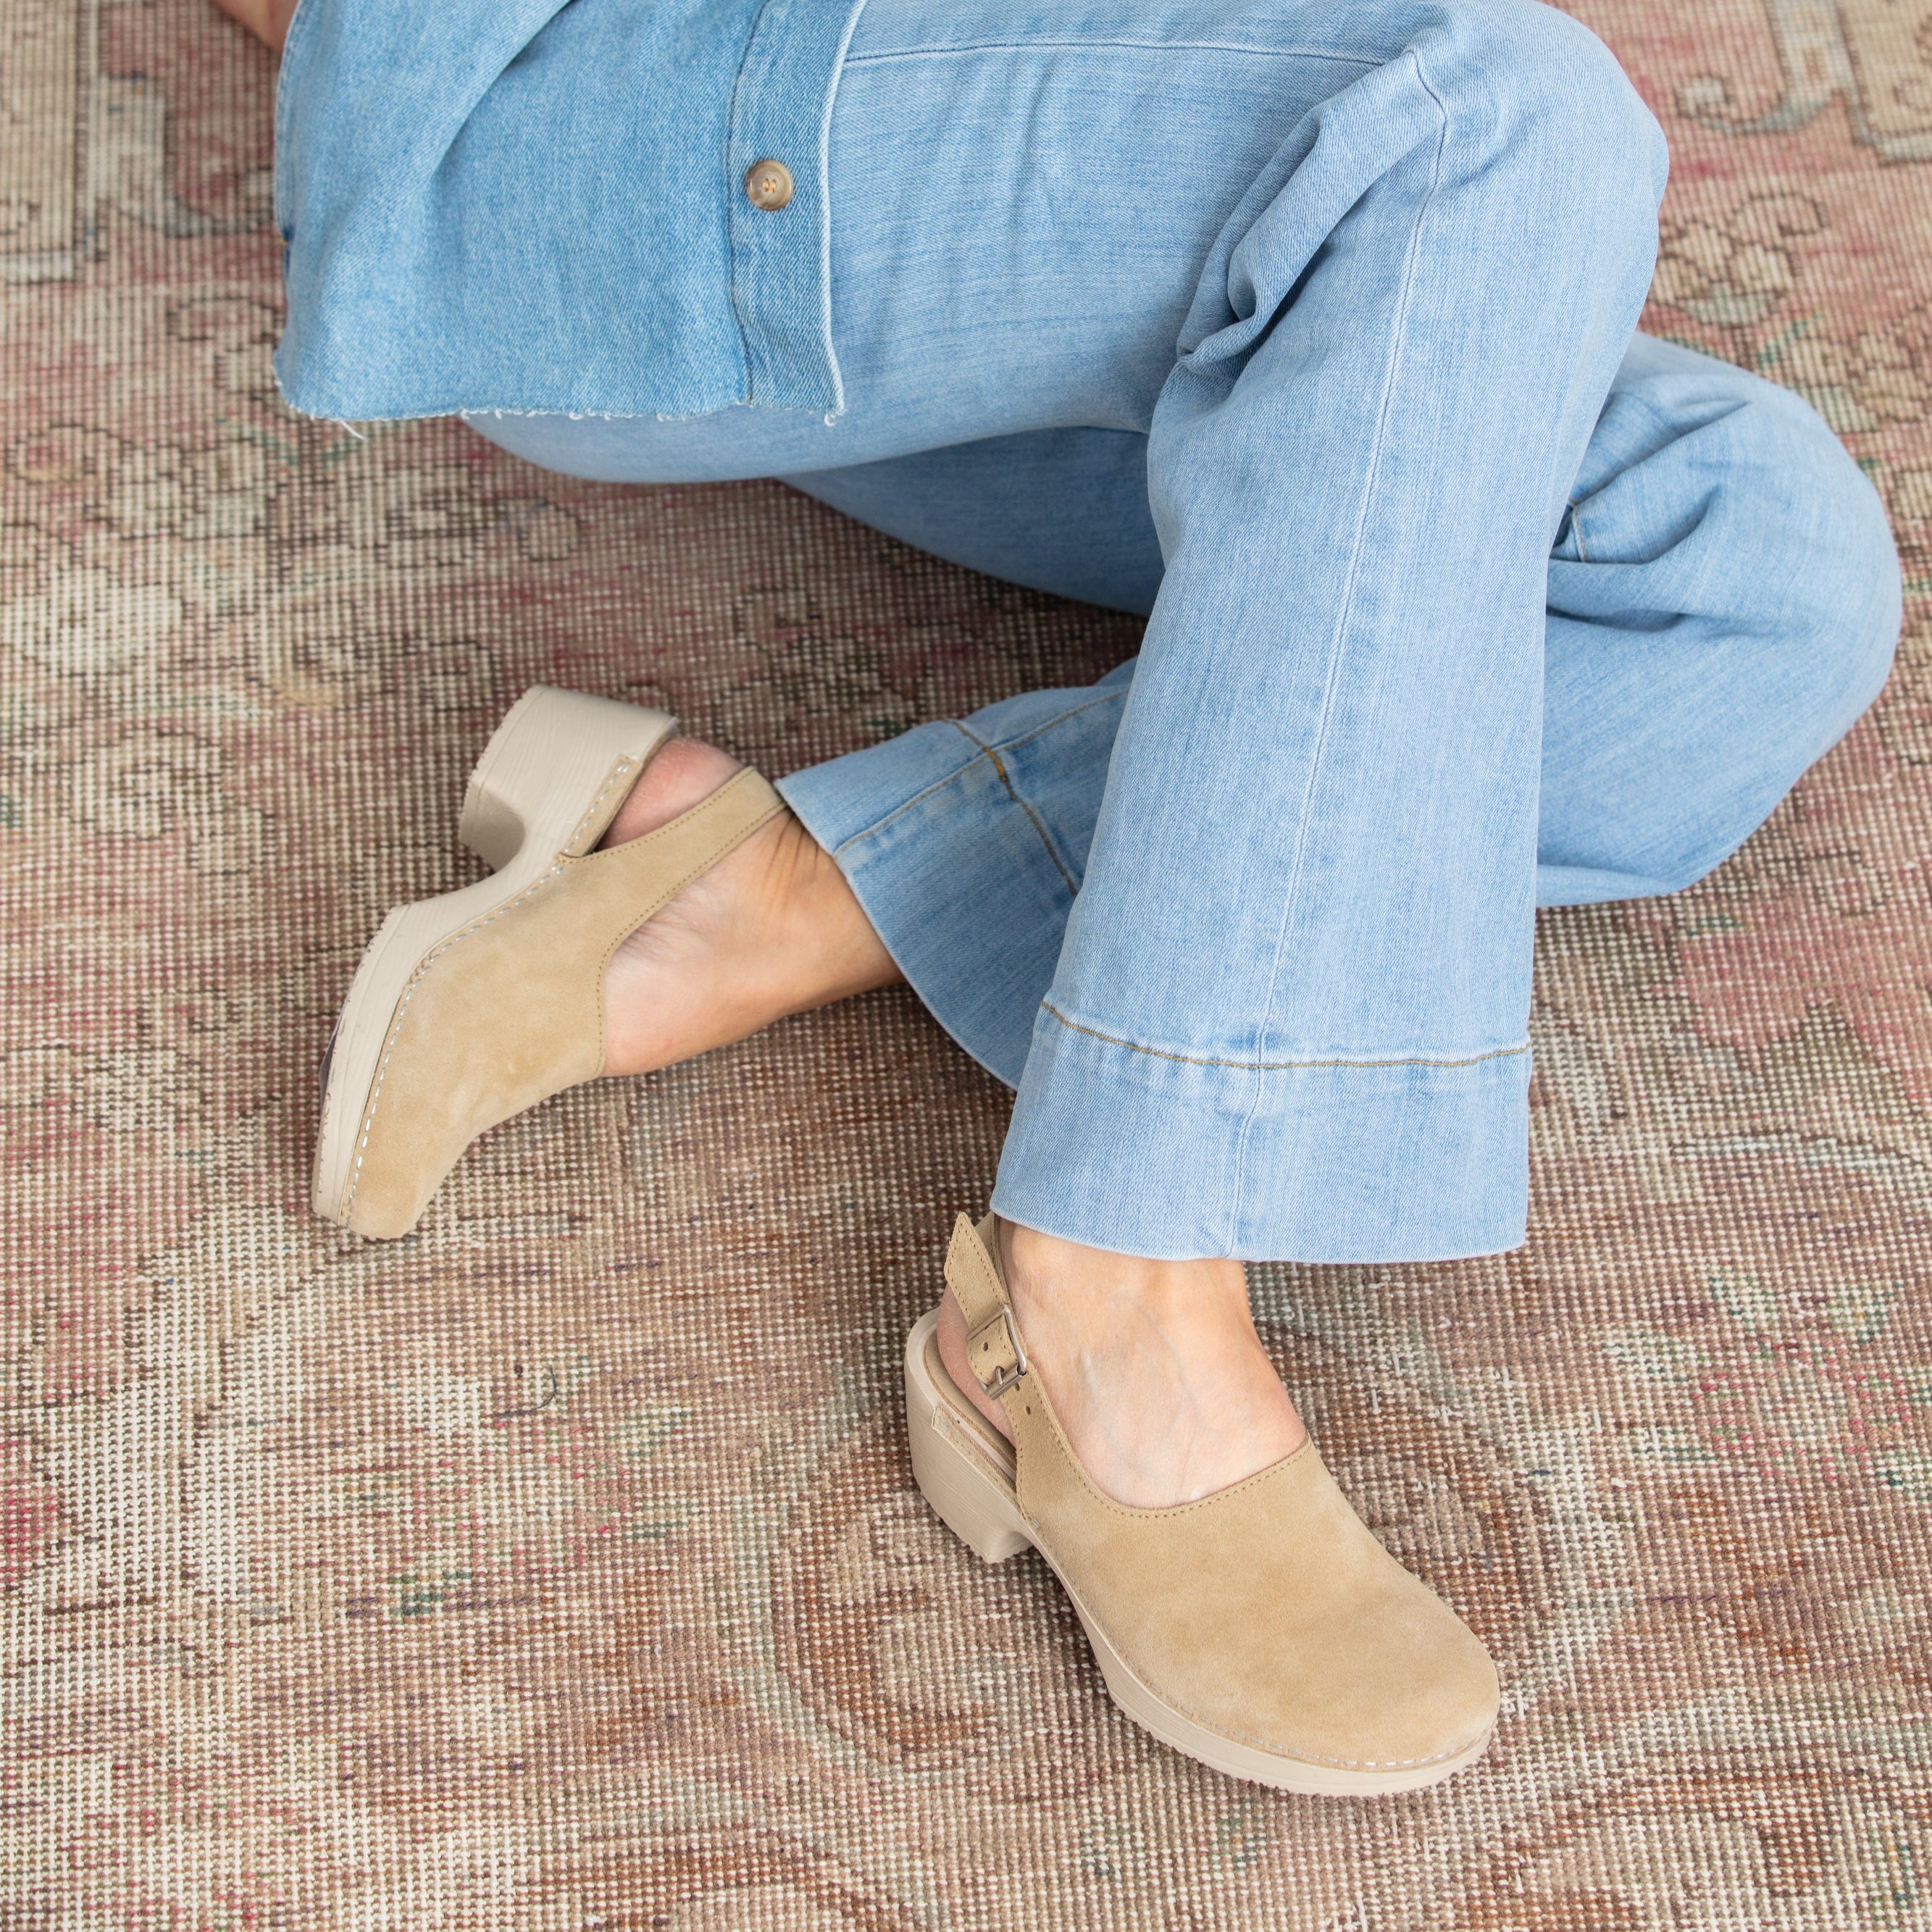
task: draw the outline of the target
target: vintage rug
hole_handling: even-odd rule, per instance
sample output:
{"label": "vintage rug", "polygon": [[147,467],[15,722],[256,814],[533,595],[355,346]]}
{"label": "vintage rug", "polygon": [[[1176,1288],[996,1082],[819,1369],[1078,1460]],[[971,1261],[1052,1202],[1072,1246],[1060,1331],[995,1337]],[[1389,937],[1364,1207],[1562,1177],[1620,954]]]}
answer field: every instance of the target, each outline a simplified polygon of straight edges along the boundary
{"label": "vintage rug", "polygon": [[909,1481],[896,1372],[902,1334],[932,1298],[950,1216],[988,1186],[1006,1102],[902,994],[872,998],[656,1078],[573,1094],[488,1138],[404,1245],[344,1247],[303,1204],[318,1053],[359,947],[386,907],[470,877],[452,831],[464,774],[502,707],[537,680],[652,700],[777,770],[1033,684],[1089,676],[1132,650],[1132,624],[940,567],[776,486],[622,491],[538,474],[446,424],[353,432],[290,416],[268,374],[280,298],[268,206],[269,58],[197,0],[0,0],[0,1068],[8,1171],[0,1204],[0,1927],[10,1932],[652,1928],[657,1932],[947,1932],[947,1928],[1696,1932],[1932,1926],[1932,86],[1928,0],[1591,0],[1586,10],[1666,121],[1676,160],[1652,326],[1798,386],[1830,417],[1888,497],[1906,555],[1913,622],[1883,704],[1718,878],[1679,899],[1546,917],[1541,928],[1533,1238],[1520,1254],[1463,1267],[1258,1270],[1263,1327],[1346,1484],[1394,1547],[1462,1607],[1501,1660],[1508,1715],[1486,1761],[1436,1793],[1370,1804],[1284,1798],[1232,1783],[1154,1747],[1107,1702],[1065,1602],[1032,1558],[983,1570],[929,1518]]}

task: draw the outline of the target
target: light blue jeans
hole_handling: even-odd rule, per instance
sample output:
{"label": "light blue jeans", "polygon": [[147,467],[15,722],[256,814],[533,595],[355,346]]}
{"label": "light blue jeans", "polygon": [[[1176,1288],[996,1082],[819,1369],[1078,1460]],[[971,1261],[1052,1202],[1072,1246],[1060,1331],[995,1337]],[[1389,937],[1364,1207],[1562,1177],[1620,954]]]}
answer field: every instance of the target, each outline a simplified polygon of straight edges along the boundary
{"label": "light blue jeans", "polygon": [[1530,971],[1534,907],[1672,891],[1726,856],[1876,694],[1900,617],[1898,566],[1876,494],[1802,401],[1738,370],[1633,332],[1651,274],[1666,155],[1659,129],[1601,44],[1565,16],[1528,0],[868,0],[838,88],[830,135],[833,329],[848,405],[834,420],[748,408],[681,420],[476,419],[483,434],[538,462],[588,477],[658,482],[773,474],[912,543],[1007,578],[1150,615],[1140,657],[1091,689],[1037,692],[790,776],[781,789],[841,866],[912,986],[968,1051],[1018,1090],[993,1201],[1016,1222],[1140,1256],[1375,1262],[1459,1256],[1511,1246],[1525,1232]]}

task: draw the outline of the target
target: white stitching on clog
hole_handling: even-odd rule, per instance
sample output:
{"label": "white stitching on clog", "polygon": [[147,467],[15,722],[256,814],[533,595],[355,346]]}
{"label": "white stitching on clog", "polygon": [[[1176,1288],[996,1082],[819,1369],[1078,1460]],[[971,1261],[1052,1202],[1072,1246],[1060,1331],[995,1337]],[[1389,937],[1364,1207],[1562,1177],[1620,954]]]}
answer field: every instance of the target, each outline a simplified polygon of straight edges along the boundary
{"label": "white stitching on clog", "polygon": [[351,1219],[363,1162],[387,1067],[393,1054],[408,1006],[419,982],[436,959],[460,940],[482,928],[532,896],[562,872],[562,862],[560,860],[525,891],[442,940],[418,962],[399,1001],[371,1086],[360,1127],[348,1190],[343,1204],[341,1224],[347,1227]]}

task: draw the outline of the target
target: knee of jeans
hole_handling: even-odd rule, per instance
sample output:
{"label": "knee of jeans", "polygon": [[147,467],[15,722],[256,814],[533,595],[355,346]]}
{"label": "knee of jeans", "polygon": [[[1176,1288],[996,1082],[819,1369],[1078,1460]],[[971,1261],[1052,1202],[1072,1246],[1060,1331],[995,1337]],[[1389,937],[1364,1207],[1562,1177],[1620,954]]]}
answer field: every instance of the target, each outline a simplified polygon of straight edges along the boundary
{"label": "knee of jeans", "polygon": [[1460,22],[1474,41],[1469,59],[1460,68],[1490,99],[1502,122],[1498,132],[1514,146],[1547,154],[1544,169],[1577,223],[1586,225],[1594,241],[1611,248],[1624,240],[1648,254],[1655,250],[1657,208],[1668,170],[1668,148],[1661,128],[1607,46],[1580,21],[1538,0],[1484,1]]}
{"label": "knee of jeans", "polygon": [[1885,508],[1876,490],[1823,421],[1796,394],[1745,377],[1751,394],[1714,425],[1722,439],[1710,453],[1721,480],[1706,514],[1715,545],[1729,554],[1711,562],[1736,588],[1741,620],[1754,644],[1743,711],[1756,714],[1768,760],[1781,766],[1787,783],[1836,742],[1879,695],[1893,663],[1902,617],[1901,571]]}
{"label": "knee of jeans", "polygon": [[1838,740],[1879,695],[1893,664],[1902,620],[1902,573],[1886,511],[1876,490],[1828,427],[1800,398],[1774,389],[1770,398],[1750,406],[1760,418],[1780,417],[1774,438],[1786,539],[1810,566],[1800,573],[1789,604],[1786,647],[1801,658],[1823,749]]}

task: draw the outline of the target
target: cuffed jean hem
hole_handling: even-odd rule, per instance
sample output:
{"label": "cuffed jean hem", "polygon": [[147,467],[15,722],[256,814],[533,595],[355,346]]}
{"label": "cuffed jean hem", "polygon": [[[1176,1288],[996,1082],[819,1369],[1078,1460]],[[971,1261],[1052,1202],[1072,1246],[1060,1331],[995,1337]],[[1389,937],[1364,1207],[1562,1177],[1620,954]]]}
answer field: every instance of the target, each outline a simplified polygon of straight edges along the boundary
{"label": "cuffed jean hem", "polygon": [[1396,1263],[1466,1258],[1517,1246],[1526,1232],[1528,1050],[1521,1046],[1466,1059],[1247,1066],[1148,1052],[1083,1028],[1041,1008],[992,1202],[1004,1219],[1112,1252],[1172,1260],[1210,1257],[1326,1263]]}
{"label": "cuffed jean hem", "polygon": [[789,775],[776,788],[840,867],[883,944],[924,1004],[967,1053],[1010,1086],[1018,1086],[1031,1042],[1033,1018],[1053,976],[1090,827],[1055,828],[1053,798],[1030,796],[1028,781],[1036,757],[1054,770],[1078,775],[1084,758],[1105,760],[1116,719],[1113,692],[1042,692],[996,706],[966,722],[929,723],[875,747]]}

